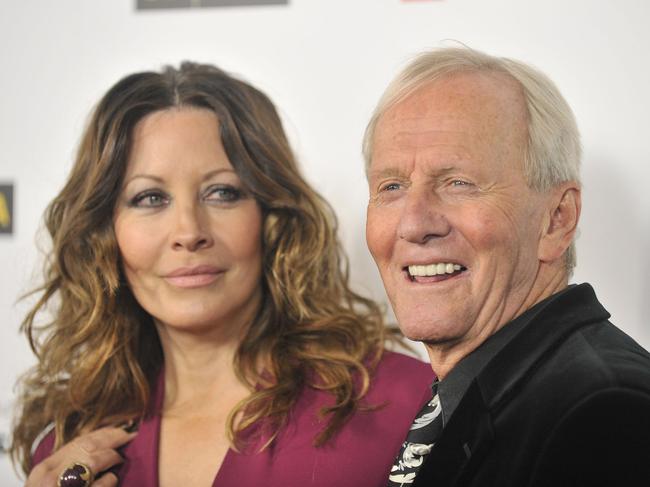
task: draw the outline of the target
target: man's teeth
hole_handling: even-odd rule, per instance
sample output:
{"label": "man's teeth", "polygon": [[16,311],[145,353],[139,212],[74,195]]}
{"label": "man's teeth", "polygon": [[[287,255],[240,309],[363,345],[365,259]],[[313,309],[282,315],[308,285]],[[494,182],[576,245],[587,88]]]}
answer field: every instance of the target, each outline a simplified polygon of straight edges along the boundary
{"label": "man's teeth", "polygon": [[422,265],[414,265],[408,266],[408,271],[411,276],[433,276],[445,274],[451,274],[462,269],[461,265],[450,263],[436,263],[438,264]]}

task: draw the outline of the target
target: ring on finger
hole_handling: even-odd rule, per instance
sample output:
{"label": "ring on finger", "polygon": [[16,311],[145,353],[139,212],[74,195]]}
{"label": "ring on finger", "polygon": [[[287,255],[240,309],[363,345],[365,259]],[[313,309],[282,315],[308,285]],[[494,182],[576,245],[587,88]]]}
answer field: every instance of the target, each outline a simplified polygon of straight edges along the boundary
{"label": "ring on finger", "polygon": [[94,479],[94,474],[88,465],[79,462],[75,462],[64,469],[59,476],[57,485],[60,487],[89,487],[92,483]]}

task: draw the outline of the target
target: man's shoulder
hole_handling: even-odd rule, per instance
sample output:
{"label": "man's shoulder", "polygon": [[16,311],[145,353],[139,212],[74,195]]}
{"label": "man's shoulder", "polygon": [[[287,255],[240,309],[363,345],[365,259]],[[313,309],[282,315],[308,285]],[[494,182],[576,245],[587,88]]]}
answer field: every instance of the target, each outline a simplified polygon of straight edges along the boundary
{"label": "man's shoulder", "polygon": [[548,300],[531,319],[527,326],[503,349],[492,365],[486,368],[486,380],[492,384],[500,384],[502,379],[494,376],[495,369],[500,377],[509,376],[509,383],[522,381],[535,384],[542,396],[545,391],[552,395],[558,394],[565,388],[578,395],[612,387],[630,387],[650,390],[650,353],[609,321],[609,314],[599,302],[592,288],[587,283],[570,287]]}
{"label": "man's shoulder", "polygon": [[578,329],[569,335],[554,349],[548,351],[545,359],[537,368],[537,374],[547,375],[552,380],[561,379],[559,383],[565,383],[567,387],[587,390],[591,389],[596,390],[627,387],[650,391],[650,354],[630,337],[621,330],[608,321],[599,321]]}
{"label": "man's shoulder", "polygon": [[636,389],[631,385],[605,387],[592,392],[577,400],[574,405],[563,414],[544,437],[536,464],[531,476],[531,485],[559,485],[552,480],[562,478],[566,483],[560,485],[647,485],[650,475],[650,390]]}
{"label": "man's shoulder", "polygon": [[650,353],[623,331],[608,321],[603,321],[592,324],[581,329],[569,338],[567,345],[569,353],[572,346],[582,351],[578,357],[583,360],[589,360],[604,370],[611,372],[614,376],[633,371],[640,370],[646,375],[650,375]]}
{"label": "man's shoulder", "polygon": [[[650,355],[627,335],[605,319],[574,328],[559,340],[549,341],[534,348],[502,350],[496,364],[490,364],[488,375],[483,374],[470,389],[474,394],[465,398],[450,420],[448,434],[460,439],[455,447],[459,449],[473,429],[482,431],[480,440],[472,447],[473,461],[479,462],[476,485],[494,475],[502,475],[503,485],[605,485],[603,479],[611,481],[608,485],[640,485],[635,481],[648,478],[650,466],[650,383]],[[483,418],[487,427],[474,424],[468,429],[462,425],[476,417]],[[621,469],[627,472],[629,482],[619,483]],[[510,467],[504,470],[502,461],[509,458]],[[519,343],[531,344],[528,336]],[[524,361],[529,355],[536,358],[530,362]],[[509,477],[516,479],[509,483],[504,480]]]}
{"label": "man's shoulder", "polygon": [[[556,426],[564,417],[583,416],[589,411],[598,411],[605,398],[619,397],[643,402],[650,399],[650,354],[630,337],[614,325],[600,311],[587,320],[581,311],[587,307],[600,306],[593,295],[574,306],[568,300],[572,296],[568,293],[563,296],[563,302],[555,321],[552,307],[547,308],[538,320],[532,320],[495,358],[481,373],[478,382],[487,406],[497,415],[515,422],[521,430],[542,425],[547,430]],[[535,417],[526,419],[517,413],[523,409],[536,411]],[[609,402],[609,409],[623,415],[617,400]]]}

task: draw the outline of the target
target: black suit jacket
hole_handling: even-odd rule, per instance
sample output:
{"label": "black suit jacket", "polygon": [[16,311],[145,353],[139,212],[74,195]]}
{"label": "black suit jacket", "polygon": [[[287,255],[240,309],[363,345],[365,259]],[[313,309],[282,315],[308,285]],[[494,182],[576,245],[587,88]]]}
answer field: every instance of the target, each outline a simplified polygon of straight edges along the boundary
{"label": "black suit jacket", "polygon": [[517,487],[566,486],[650,486],[650,354],[608,321],[610,315],[598,302],[592,288],[586,283],[551,298],[537,310],[531,320],[488,364],[473,381],[417,476],[413,487],[481,486]]}

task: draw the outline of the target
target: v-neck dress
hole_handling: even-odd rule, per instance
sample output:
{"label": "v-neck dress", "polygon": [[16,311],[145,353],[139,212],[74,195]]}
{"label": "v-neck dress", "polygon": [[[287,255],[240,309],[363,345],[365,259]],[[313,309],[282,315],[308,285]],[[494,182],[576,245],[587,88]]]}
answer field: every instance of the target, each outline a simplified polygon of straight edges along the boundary
{"label": "v-neck dress", "polygon": [[[322,447],[314,447],[313,440],[326,423],[317,416],[321,408],[332,404],[333,398],[326,392],[305,388],[291,413],[287,423],[271,445],[262,451],[242,453],[229,449],[212,484],[216,487],[226,486],[249,487],[311,486],[316,487],[385,487],[389,470],[413,419],[430,394],[430,385],[434,378],[432,370],[428,364],[397,353],[386,352],[377,368],[364,404],[379,407],[369,411],[357,411],[332,440]],[[161,377],[152,396],[151,414],[140,423],[137,436],[120,451],[126,461],[113,471],[119,476],[119,486],[158,486],[158,457],[161,417],[160,412],[164,395],[164,382]],[[33,456],[34,466],[51,454],[55,436],[50,432],[40,443]]]}

